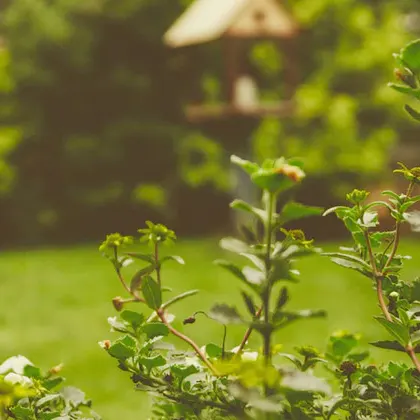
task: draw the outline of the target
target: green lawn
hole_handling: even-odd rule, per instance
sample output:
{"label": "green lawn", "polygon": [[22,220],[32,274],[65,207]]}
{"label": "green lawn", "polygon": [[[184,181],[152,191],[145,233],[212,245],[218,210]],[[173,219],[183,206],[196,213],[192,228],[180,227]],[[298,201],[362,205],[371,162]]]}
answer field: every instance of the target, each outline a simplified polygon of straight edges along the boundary
{"label": "green lawn", "polygon": [[[133,390],[128,377],[117,369],[113,360],[97,345],[98,341],[111,337],[106,317],[116,315],[110,299],[123,293],[109,263],[101,257],[94,246],[63,249],[8,252],[0,254],[0,294],[1,298],[0,317],[0,359],[16,354],[24,354],[35,363],[46,369],[63,361],[68,383],[80,386],[94,401],[95,408],[107,419],[145,419],[146,398]],[[366,341],[383,338],[384,334],[372,318],[378,311],[370,282],[366,279],[334,265],[322,257],[313,257],[298,264],[302,274],[302,283],[292,286],[293,307],[324,308],[330,313],[328,319],[302,322],[280,333],[277,340],[288,350],[297,344],[312,343],[322,347],[330,333],[339,328],[362,333]],[[163,273],[165,282],[177,292],[199,287],[200,294],[181,304],[176,311],[178,317],[177,326],[182,329],[180,320],[199,309],[207,309],[217,301],[241,305],[236,280],[220,268],[213,265],[212,261],[223,256],[215,241],[205,240],[180,241],[174,252],[186,258],[186,266],[168,264]],[[222,332],[220,327],[203,318],[194,325],[188,326],[189,333],[201,344],[210,338],[218,343]],[[407,262],[406,275],[408,279],[420,274],[420,260]],[[229,345],[236,346],[244,330],[238,327],[229,331]],[[403,251],[415,256],[419,254],[420,246],[413,241],[403,243]],[[375,357],[384,360],[390,355],[379,350],[374,350]]]}

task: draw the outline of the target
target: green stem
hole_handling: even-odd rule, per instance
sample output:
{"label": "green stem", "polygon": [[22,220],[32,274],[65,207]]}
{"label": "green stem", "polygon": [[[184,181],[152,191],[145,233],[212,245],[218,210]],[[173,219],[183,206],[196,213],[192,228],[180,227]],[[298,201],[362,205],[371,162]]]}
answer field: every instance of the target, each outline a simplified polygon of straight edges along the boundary
{"label": "green stem", "polygon": [[[265,264],[267,285],[263,297],[262,308],[263,306],[264,322],[267,327],[270,321],[270,299],[272,286],[269,279],[271,267],[271,251],[273,236],[272,228],[274,207],[275,203],[275,196],[273,193],[269,193],[267,208],[266,242],[266,253]],[[267,330],[264,335],[264,356],[267,366],[271,361],[271,338],[272,332]]]}
{"label": "green stem", "polygon": [[159,254],[159,249],[158,242],[155,242],[154,253],[154,255],[156,267],[157,282],[159,286],[160,288],[161,286],[161,278],[160,273]]}

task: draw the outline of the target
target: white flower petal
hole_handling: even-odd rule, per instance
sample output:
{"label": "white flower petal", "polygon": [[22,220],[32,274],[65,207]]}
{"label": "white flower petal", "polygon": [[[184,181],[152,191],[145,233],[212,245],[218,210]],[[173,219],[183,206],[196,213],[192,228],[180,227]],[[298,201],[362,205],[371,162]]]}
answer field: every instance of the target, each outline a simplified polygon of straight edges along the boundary
{"label": "white flower petal", "polygon": [[2,375],[9,372],[13,372],[19,374],[23,374],[24,368],[25,366],[29,365],[33,365],[26,357],[19,355],[18,356],[14,356],[9,358],[3,362],[0,366],[0,374]]}

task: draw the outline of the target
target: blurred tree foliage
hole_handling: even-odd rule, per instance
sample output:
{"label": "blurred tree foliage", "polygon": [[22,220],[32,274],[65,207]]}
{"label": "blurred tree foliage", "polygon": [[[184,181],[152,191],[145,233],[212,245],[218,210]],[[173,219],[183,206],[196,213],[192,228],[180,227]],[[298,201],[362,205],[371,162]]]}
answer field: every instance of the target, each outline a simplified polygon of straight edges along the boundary
{"label": "blurred tree foliage", "polygon": [[[259,158],[282,154],[304,156],[309,173],[321,177],[364,180],[380,176],[387,165],[391,148],[398,137],[413,138],[414,129],[409,128],[400,107],[402,99],[385,85],[391,73],[391,53],[397,51],[418,28],[415,0],[394,1],[378,0],[291,0],[285,2],[302,28],[295,52],[298,81],[296,118],[284,120],[275,119],[219,121],[192,127],[185,123],[182,106],[204,96],[214,103],[222,90],[219,77],[222,67],[219,43],[172,51],[163,46],[162,35],[191,1],[185,0],[7,0],[1,4],[1,32],[6,44],[0,51],[0,193],[13,187],[13,193],[1,197],[0,223],[9,243],[12,237],[20,242],[67,241],[95,238],[110,229],[132,231],[142,218],[160,216],[182,233],[196,232],[198,221],[184,218],[184,210],[193,206],[198,212],[208,211],[208,232],[226,225],[225,201],[229,178],[225,168],[227,152],[246,153],[248,149]],[[263,98],[273,100],[283,98],[282,72],[286,60],[270,42],[258,42],[250,49],[249,60],[256,71]]]}

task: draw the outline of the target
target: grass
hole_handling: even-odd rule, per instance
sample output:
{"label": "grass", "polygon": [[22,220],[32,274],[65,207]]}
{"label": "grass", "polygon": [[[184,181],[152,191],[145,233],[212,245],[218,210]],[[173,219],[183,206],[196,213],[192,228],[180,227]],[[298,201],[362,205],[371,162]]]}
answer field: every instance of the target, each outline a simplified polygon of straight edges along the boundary
{"label": "grass", "polygon": [[[12,252],[4,252],[0,257],[0,294],[1,298],[0,317],[0,360],[15,354],[23,354],[44,369],[63,362],[65,366],[64,374],[69,384],[80,386],[94,401],[94,407],[106,419],[120,418],[130,420],[146,418],[147,398],[133,390],[128,376],[118,370],[114,361],[97,345],[98,341],[112,337],[106,319],[116,314],[111,303],[112,297],[124,294],[109,263],[100,256],[95,247],[86,246],[77,248]],[[299,268],[302,274],[302,283],[291,286],[292,306],[298,308],[324,308],[330,314],[326,320],[305,321],[280,332],[276,341],[284,345],[286,351],[296,345],[309,343],[323,347],[330,333],[338,329],[362,333],[366,342],[383,338],[385,334],[371,317],[379,312],[371,284],[367,279],[334,265],[322,257],[312,257],[299,263]],[[180,304],[175,311],[177,315],[176,326],[186,330],[201,344],[210,339],[219,343],[222,335],[221,327],[204,318],[195,324],[183,328],[180,321],[197,310],[205,310],[220,301],[243,307],[238,293],[239,283],[227,273],[212,264],[213,260],[223,256],[215,241],[205,240],[180,241],[174,252],[185,257],[186,267],[171,263],[163,270],[164,282],[178,292],[194,288],[201,289],[200,294]],[[420,272],[419,260],[408,261],[405,273],[407,279],[411,279]],[[236,327],[229,331],[228,344],[233,347],[240,341],[244,329]],[[419,246],[412,242],[405,242],[402,247],[404,252],[414,256],[418,255]],[[396,355],[373,349],[372,354],[379,361]],[[252,336],[255,344],[258,337]]]}

